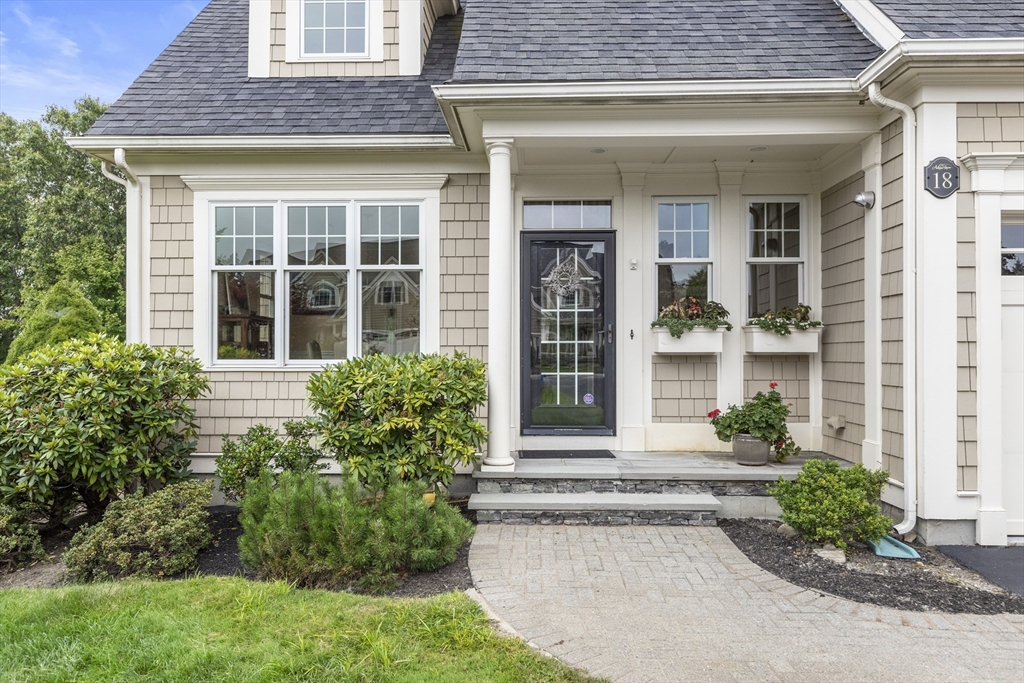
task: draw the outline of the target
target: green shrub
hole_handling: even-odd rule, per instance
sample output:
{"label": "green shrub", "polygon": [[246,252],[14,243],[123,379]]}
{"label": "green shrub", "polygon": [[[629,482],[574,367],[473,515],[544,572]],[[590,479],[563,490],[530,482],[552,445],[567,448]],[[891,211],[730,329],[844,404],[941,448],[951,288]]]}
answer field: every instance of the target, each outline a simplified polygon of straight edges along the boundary
{"label": "green shrub", "polygon": [[770,382],[768,393],[758,391],[755,396],[741,406],[730,405],[725,413],[717,408],[708,414],[717,436],[722,442],[729,442],[735,434],[745,434],[769,443],[775,451],[776,461],[783,462],[789,457],[798,455],[801,450],[788,431],[787,419],[790,413],[789,405],[783,403],[781,394],[776,390],[777,382]]}
{"label": "green shrub", "polygon": [[485,369],[482,362],[457,352],[455,357],[440,355],[366,356],[341,363],[312,376],[307,387],[310,405],[317,413],[322,445],[333,452],[347,474],[355,475],[360,482],[376,490],[397,479],[450,483],[456,466],[473,464],[488,432],[475,418],[474,412],[486,399]]}
{"label": "green shrub", "polygon": [[239,541],[242,562],[267,578],[284,580],[308,587],[329,587],[350,581],[375,592],[392,585],[397,575],[404,572],[432,571],[453,561],[460,545],[472,535],[472,526],[459,512],[440,497],[431,508],[424,500],[425,483],[396,481],[378,496],[365,496],[353,477],[342,487],[334,486],[315,473],[282,473],[276,481],[267,469],[260,477],[250,482],[243,500],[240,519],[244,532]]}
{"label": "green shrub", "polygon": [[830,542],[843,549],[849,541],[879,540],[887,534],[893,522],[882,514],[877,502],[880,498],[883,485],[888,481],[888,472],[868,470],[860,464],[844,469],[836,461],[808,460],[794,481],[779,480],[769,491],[778,502],[783,512],[783,521],[793,527],[809,542]]}
{"label": "green shrub", "polygon": [[63,559],[69,577],[77,583],[122,578],[133,576],[157,578],[176,574],[195,568],[197,553],[211,542],[207,510],[212,494],[212,482],[184,481],[172,485],[146,496],[141,492],[129,495],[109,506],[100,522],[94,526],[85,527],[75,535]]}
{"label": "green shrub", "polygon": [[72,339],[84,338],[93,333],[103,332],[103,325],[99,311],[78,289],[66,282],[58,282],[45,293],[40,304],[28,317],[21,331],[11,344],[7,357],[7,363],[15,362],[35,350]]}
{"label": "green shrub", "polygon": [[30,561],[47,559],[47,555],[43,549],[38,531],[25,517],[22,511],[12,506],[0,504],[0,572],[9,571],[23,567]]}
{"label": "green shrub", "polygon": [[72,509],[83,501],[97,516],[110,500],[136,484],[147,486],[177,480],[183,476],[195,447],[194,409],[190,403],[204,393],[209,386],[199,363],[188,352],[124,343],[108,337],[93,335],[87,341],[75,340],[38,350],[15,364],[0,367],[0,501],[25,500],[48,508],[51,524],[62,524]]}
{"label": "green shrub", "polygon": [[289,421],[284,424],[286,438],[282,441],[272,428],[261,424],[253,426],[236,442],[225,435],[222,447],[222,454],[216,458],[216,474],[220,479],[220,489],[230,501],[238,501],[244,496],[245,488],[248,481],[259,477],[263,470],[273,467],[282,471],[300,472],[321,470],[327,466],[318,462],[324,455],[309,442],[316,436],[310,423]]}

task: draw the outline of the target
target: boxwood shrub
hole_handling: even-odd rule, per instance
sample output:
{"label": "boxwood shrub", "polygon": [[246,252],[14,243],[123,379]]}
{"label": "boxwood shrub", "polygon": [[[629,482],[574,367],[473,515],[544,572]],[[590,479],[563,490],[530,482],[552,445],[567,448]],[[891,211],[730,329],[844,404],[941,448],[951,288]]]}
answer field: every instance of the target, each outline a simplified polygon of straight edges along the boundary
{"label": "boxwood shrub", "polygon": [[22,510],[6,505],[0,504],[0,573],[20,568],[34,560],[44,560],[47,556],[42,546],[39,532],[26,518]]}
{"label": "boxwood shrub", "polygon": [[394,356],[374,355],[348,360],[311,377],[307,385],[309,403],[316,412],[322,446],[338,459],[346,473],[357,477],[360,483],[378,491],[394,480],[418,480],[448,484],[453,477],[456,465],[474,464],[488,432],[475,417],[475,411],[487,400],[484,364],[458,352],[454,357],[436,354]]}
{"label": "boxwood shrub", "polygon": [[844,549],[850,541],[877,541],[887,534],[893,522],[882,514],[878,504],[883,486],[888,481],[888,472],[881,470],[868,470],[859,463],[849,468],[841,468],[839,463],[833,460],[812,460],[806,462],[794,481],[786,481],[781,478],[768,490],[778,502],[783,513],[782,520],[798,531],[805,540],[812,542],[829,542]]}
{"label": "boxwood shrub", "polygon": [[138,485],[150,487],[182,478],[195,447],[196,427],[192,402],[209,388],[198,361],[187,352],[126,343],[105,336],[93,335],[86,340],[74,340],[37,350],[13,364],[0,367],[0,502],[29,503],[47,508],[52,524],[62,524],[72,509],[83,501],[97,517],[109,500]]}
{"label": "boxwood shrub", "polygon": [[133,576],[156,578],[168,576],[194,569],[198,552],[211,542],[207,510],[212,494],[212,482],[193,481],[177,482],[148,496],[139,491],[111,504],[97,525],[83,528],[75,535],[63,558],[69,579],[78,582],[99,581]]}

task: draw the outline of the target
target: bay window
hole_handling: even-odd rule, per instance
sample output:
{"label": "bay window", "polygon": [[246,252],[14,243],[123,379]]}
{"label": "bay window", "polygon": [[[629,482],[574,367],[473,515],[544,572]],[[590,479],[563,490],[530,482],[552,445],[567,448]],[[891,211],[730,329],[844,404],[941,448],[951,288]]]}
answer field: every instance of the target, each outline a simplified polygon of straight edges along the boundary
{"label": "bay window", "polygon": [[804,267],[802,203],[796,200],[784,201],[766,201],[748,201],[747,260],[747,316],[751,318],[758,317],[770,310],[774,312],[782,308],[794,308],[804,301]]}
{"label": "bay window", "polygon": [[656,204],[657,243],[656,247],[657,311],[684,297],[692,296],[703,302],[713,298],[711,274],[712,275],[710,201],[688,200],[659,200]]}
{"label": "bay window", "polygon": [[370,353],[396,354],[420,352],[421,344],[422,270],[421,205],[417,203],[334,201],[318,202],[219,203],[212,206],[212,291],[215,338],[214,360],[219,364],[313,365]]}

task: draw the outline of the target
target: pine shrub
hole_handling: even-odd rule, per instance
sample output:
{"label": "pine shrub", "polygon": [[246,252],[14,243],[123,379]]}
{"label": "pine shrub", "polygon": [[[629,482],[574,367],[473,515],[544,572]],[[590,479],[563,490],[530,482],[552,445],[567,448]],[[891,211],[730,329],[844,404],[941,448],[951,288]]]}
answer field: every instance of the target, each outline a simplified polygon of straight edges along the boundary
{"label": "pine shrub", "polygon": [[0,504],[0,573],[18,569],[35,560],[45,560],[47,556],[42,546],[39,531],[26,519],[22,510],[8,505]]}
{"label": "pine shrub", "polygon": [[11,363],[26,356],[34,350],[73,339],[86,338],[89,334],[103,332],[103,325],[99,311],[78,289],[66,282],[57,282],[45,293],[39,306],[29,315],[21,331],[11,344],[7,357],[7,362]]}
{"label": "pine shrub", "polygon": [[869,470],[859,464],[843,469],[835,460],[808,460],[794,481],[780,480],[768,490],[778,502],[783,513],[782,520],[794,528],[809,542],[830,543],[844,549],[850,541],[877,541],[887,534],[893,522],[882,514],[878,504],[883,486],[888,480],[888,472],[881,470]]}
{"label": "pine shrub", "polygon": [[63,558],[69,578],[76,582],[86,582],[125,578],[130,576],[154,578],[166,577],[194,569],[198,552],[211,542],[207,510],[212,494],[212,483],[192,480],[176,483],[149,495],[137,492],[111,504],[98,524],[85,527],[75,535]]}
{"label": "pine shrub", "polygon": [[333,486],[317,474],[283,472],[277,479],[267,470],[247,487],[240,518],[244,533],[239,542],[243,563],[268,578],[284,580],[308,587],[331,587],[348,582],[374,592],[388,589],[401,573],[433,571],[453,561],[459,547],[472,536],[473,526],[440,496],[431,507],[424,501],[425,483],[394,481],[379,495],[368,495],[352,477],[341,487]]}

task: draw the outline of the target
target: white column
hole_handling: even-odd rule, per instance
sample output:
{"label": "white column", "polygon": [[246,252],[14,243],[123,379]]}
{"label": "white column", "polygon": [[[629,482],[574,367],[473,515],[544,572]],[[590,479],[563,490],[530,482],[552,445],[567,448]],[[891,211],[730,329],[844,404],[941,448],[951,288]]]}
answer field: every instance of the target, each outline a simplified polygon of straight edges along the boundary
{"label": "white column", "polygon": [[978,487],[980,498],[976,530],[976,541],[979,545],[1002,546],[1007,545],[1007,513],[1003,502],[1002,381],[1002,301],[1000,264],[1001,195],[1004,191],[1004,171],[1013,158],[994,156],[990,158],[967,157],[965,163],[972,173],[972,187],[975,193],[976,295],[977,337],[977,411]]}
{"label": "white column", "polygon": [[881,300],[881,262],[882,209],[881,134],[874,134],[862,145],[862,166],[864,170],[864,189],[875,194],[875,205],[865,211],[864,226],[864,381],[865,437],[862,443],[862,460],[865,467],[877,469],[882,467],[882,337]]}
{"label": "white column", "polygon": [[742,202],[741,187],[744,165],[717,164],[720,190],[718,233],[719,237],[718,266],[722,272],[714,277],[718,285],[718,300],[730,313],[730,320],[736,329],[731,333],[724,335],[723,350],[718,362],[718,407],[724,411],[729,404],[743,405],[743,382],[744,336],[740,328],[747,320],[745,285],[746,281],[745,248],[745,209]]}
{"label": "white column", "polygon": [[644,351],[644,341],[649,335],[649,313],[645,306],[637,304],[644,297],[636,297],[634,293],[646,291],[649,272],[645,269],[644,204],[643,190],[645,185],[647,164],[619,164],[623,190],[623,223],[621,227],[620,285],[621,301],[626,304],[618,309],[621,322],[618,326],[620,381],[623,390],[620,396],[622,435],[622,449],[626,451],[641,451],[646,449],[645,407],[650,408],[650,363]]}
{"label": "white column", "polygon": [[512,398],[513,274],[513,207],[510,140],[488,141],[487,148],[490,169],[488,274],[488,358],[487,369],[488,391],[488,452],[480,468],[485,471],[514,470],[515,462],[511,454]]}

